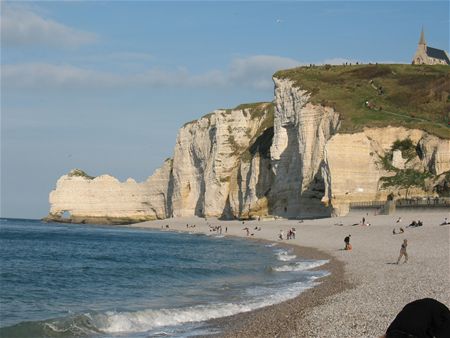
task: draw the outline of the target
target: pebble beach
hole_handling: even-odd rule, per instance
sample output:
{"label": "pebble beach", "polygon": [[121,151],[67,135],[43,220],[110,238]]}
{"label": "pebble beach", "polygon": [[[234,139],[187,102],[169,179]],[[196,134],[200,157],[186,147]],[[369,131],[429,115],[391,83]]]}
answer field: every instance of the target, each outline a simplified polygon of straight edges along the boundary
{"label": "pebble beach", "polygon": [[[311,289],[288,301],[258,310],[216,320],[223,330],[221,335],[227,337],[379,337],[384,334],[390,323],[406,304],[414,300],[427,297],[433,298],[450,307],[450,225],[441,225],[445,217],[450,218],[449,210],[416,210],[395,213],[391,215],[375,215],[370,212],[353,213],[344,217],[309,220],[263,219],[259,221],[223,221],[215,219],[183,218],[140,223],[131,226],[177,231],[211,234],[210,227],[221,226],[223,235],[267,241],[292,246],[299,257],[331,260],[324,268],[332,273],[322,279],[320,285]],[[396,264],[404,238],[408,240],[408,263]],[[344,237],[351,235],[352,250],[344,250]],[[287,240],[286,235],[290,228],[296,228],[296,238]],[[423,221],[422,227],[409,227],[412,221]],[[400,227],[404,229],[403,233],[393,234],[394,229],[399,233]],[[284,234],[283,240],[278,239],[281,230]],[[364,216],[366,225],[361,225]]]}

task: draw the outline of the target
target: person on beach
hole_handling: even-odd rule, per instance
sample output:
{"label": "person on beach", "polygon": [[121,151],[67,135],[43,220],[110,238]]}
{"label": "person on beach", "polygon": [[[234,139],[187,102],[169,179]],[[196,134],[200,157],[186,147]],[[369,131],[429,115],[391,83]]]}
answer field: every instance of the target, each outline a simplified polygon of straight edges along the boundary
{"label": "person on beach", "polygon": [[402,220],[401,217],[399,217],[396,222],[397,223],[401,223]]}
{"label": "person on beach", "polygon": [[284,236],[283,230],[280,230],[279,237],[280,240],[283,240],[283,236]]}
{"label": "person on beach", "polygon": [[400,254],[399,256],[396,264],[400,264],[399,263],[403,255],[405,258],[404,264],[405,263],[408,261],[408,255],[406,250],[408,243],[407,244],[407,239],[404,239],[402,246],[401,244]]}
{"label": "person on beach", "polygon": [[385,335],[379,338],[408,338],[413,337],[421,338],[432,337],[441,338],[450,337],[450,311],[443,303],[431,298],[424,298],[408,303],[397,315],[388,328]]}
{"label": "person on beach", "polygon": [[345,247],[344,250],[351,250],[352,248],[350,243],[350,239],[351,235],[350,234],[344,238]]}

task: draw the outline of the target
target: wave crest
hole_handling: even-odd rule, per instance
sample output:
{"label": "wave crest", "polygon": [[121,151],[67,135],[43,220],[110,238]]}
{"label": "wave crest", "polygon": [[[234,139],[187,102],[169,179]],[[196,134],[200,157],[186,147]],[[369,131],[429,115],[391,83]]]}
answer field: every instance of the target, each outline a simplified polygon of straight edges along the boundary
{"label": "wave crest", "polygon": [[315,261],[305,261],[297,262],[293,264],[285,265],[278,267],[273,267],[273,270],[279,272],[292,272],[309,270],[314,268],[319,267],[329,262],[329,260],[317,260]]}

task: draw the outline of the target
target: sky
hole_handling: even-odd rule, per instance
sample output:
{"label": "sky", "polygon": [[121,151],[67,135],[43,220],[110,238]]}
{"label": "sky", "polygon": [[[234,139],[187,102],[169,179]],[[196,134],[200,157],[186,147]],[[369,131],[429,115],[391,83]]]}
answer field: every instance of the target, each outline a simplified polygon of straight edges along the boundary
{"label": "sky", "polygon": [[353,62],[410,63],[416,48],[422,26],[429,46],[449,50],[449,1],[350,1],[203,2],[97,1],[1,1],[1,184],[0,217],[37,219],[46,216],[49,210],[48,194],[56,187],[57,178],[78,167],[93,176],[111,174],[122,181],[130,177],[142,182],[168,158],[172,156],[178,130],[184,123],[198,118],[216,109],[234,107],[242,103],[270,101],[274,98],[272,76],[277,70],[308,64]]}

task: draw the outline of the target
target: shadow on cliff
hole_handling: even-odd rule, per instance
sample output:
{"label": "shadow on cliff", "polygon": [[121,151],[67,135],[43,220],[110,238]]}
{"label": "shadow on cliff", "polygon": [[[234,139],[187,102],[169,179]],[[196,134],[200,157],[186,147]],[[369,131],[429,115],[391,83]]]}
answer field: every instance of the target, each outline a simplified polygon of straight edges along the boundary
{"label": "shadow on cliff", "polygon": [[280,159],[275,162],[273,170],[276,171],[275,179],[269,195],[269,211],[271,215],[292,219],[301,219],[331,216],[331,209],[323,204],[321,200],[325,192],[325,183],[321,173],[322,161],[312,181],[307,184],[305,189],[302,192],[303,178],[302,168],[304,164],[300,154],[298,135],[298,130],[292,126],[286,126],[288,141],[287,147],[280,156]]}

